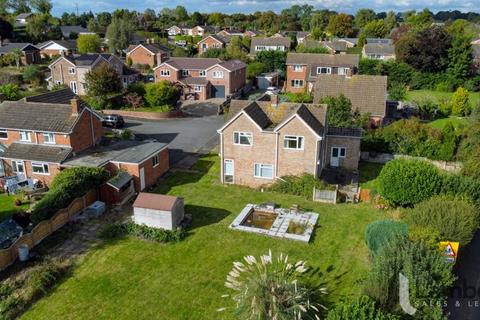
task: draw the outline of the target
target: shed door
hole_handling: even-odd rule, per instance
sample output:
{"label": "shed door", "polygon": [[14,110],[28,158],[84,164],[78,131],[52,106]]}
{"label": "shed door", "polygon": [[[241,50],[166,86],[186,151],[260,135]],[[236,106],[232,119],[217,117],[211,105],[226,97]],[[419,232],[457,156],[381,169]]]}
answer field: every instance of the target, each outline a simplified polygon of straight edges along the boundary
{"label": "shed door", "polygon": [[212,97],[215,98],[225,98],[225,86],[212,86]]}

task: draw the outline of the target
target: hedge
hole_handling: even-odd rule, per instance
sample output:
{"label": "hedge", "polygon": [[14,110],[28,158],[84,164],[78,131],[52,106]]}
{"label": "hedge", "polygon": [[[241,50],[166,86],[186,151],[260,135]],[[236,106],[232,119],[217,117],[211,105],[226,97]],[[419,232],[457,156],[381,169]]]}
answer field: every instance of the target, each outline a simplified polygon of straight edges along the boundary
{"label": "hedge", "polygon": [[367,296],[362,296],[355,300],[342,302],[336,305],[335,308],[330,310],[327,315],[326,320],[395,320],[400,320],[400,317],[395,315],[384,312],[377,306],[376,302]]}
{"label": "hedge", "polygon": [[49,219],[59,210],[68,206],[75,198],[83,196],[90,190],[99,186],[107,181],[110,174],[105,170],[101,168],[77,167],[63,170],[54,178],[46,195],[38,202],[36,204],[32,211],[31,218],[33,224],[37,224],[41,221]]}
{"label": "hedge", "polygon": [[381,248],[386,244],[393,239],[398,236],[408,236],[408,227],[406,223],[404,223],[392,220],[379,220],[373,222],[366,227],[365,236],[366,243],[369,249],[375,256]]}
{"label": "hedge", "polygon": [[270,191],[282,193],[302,196],[306,198],[311,199],[313,195],[313,188],[321,189],[323,190],[328,189],[332,189],[332,187],[327,185],[323,181],[316,178],[310,174],[304,174],[301,176],[284,176],[279,179],[270,187]]}
{"label": "hedge", "polygon": [[171,230],[160,229],[149,227],[145,225],[138,225],[132,222],[128,222],[126,223],[114,223],[106,225],[101,231],[100,236],[105,239],[113,239],[129,235],[138,237],[144,239],[164,243],[175,243],[180,241],[184,239],[187,234],[184,228],[178,228]]}

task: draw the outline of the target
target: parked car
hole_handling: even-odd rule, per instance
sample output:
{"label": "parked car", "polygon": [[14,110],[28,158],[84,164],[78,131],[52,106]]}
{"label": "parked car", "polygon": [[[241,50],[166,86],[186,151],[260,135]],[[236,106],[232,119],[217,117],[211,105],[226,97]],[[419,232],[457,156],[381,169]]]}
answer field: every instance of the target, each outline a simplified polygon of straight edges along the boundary
{"label": "parked car", "polygon": [[121,128],[125,125],[125,122],[122,116],[113,114],[112,115],[108,115],[104,117],[102,123],[104,127]]}
{"label": "parked car", "polygon": [[268,87],[266,90],[266,94],[270,95],[274,94],[278,94],[280,93],[280,89],[276,87]]}

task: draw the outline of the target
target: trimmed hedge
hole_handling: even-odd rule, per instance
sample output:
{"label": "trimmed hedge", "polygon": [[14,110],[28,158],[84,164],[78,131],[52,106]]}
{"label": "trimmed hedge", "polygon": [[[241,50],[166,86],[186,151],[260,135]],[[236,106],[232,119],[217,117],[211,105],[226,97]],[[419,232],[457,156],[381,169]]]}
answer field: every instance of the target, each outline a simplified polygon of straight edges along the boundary
{"label": "trimmed hedge", "polygon": [[109,177],[109,172],[101,168],[77,167],[63,170],[54,178],[46,195],[38,202],[36,204],[32,212],[31,217],[33,224],[37,224],[41,221],[49,219],[59,210],[68,206],[75,198],[83,196],[90,190],[96,188],[107,181]]}
{"label": "trimmed hedge", "polygon": [[370,298],[366,296],[362,296],[356,300],[342,302],[336,305],[334,309],[331,309],[328,313],[326,320],[400,320],[400,317],[392,314],[386,313],[377,307],[376,302]]}
{"label": "trimmed hedge", "polygon": [[379,184],[378,190],[382,197],[386,199],[390,204],[404,206],[411,206],[439,193],[442,187],[443,179],[437,168],[427,162],[416,160],[397,159],[387,163],[382,169],[378,178]]}
{"label": "trimmed hedge", "polygon": [[379,220],[373,222],[366,227],[365,233],[365,237],[366,243],[369,249],[375,256],[383,246],[396,237],[401,236],[407,237],[408,233],[408,227],[406,223],[404,223],[392,220]]}
{"label": "trimmed hedge", "polygon": [[405,210],[402,214],[402,219],[413,227],[418,227],[426,229],[430,228],[439,232],[440,240],[460,242],[464,246],[470,242],[479,225],[479,215],[474,205],[464,200],[443,195],[433,197],[416,205],[413,209]]}
{"label": "trimmed hedge", "polygon": [[331,189],[332,187],[325,184],[322,180],[316,179],[313,175],[309,174],[304,174],[300,176],[284,176],[277,180],[269,189],[271,191],[287,194],[302,196],[306,198],[311,199],[313,195],[313,188],[322,189]]}
{"label": "trimmed hedge", "polygon": [[187,235],[186,231],[182,228],[177,228],[173,230],[169,230],[161,229],[154,228],[143,225],[138,225],[132,222],[128,222],[126,223],[114,223],[106,225],[101,232],[100,236],[105,239],[111,239],[123,237],[129,235],[152,241],[163,243],[175,243],[180,241],[184,239]]}

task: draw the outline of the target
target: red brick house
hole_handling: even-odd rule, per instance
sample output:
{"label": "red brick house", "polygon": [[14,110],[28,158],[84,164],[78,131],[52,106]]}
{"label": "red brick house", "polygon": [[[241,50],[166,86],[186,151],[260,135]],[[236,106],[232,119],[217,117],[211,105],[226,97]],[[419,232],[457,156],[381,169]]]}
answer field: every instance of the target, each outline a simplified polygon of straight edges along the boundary
{"label": "red brick house", "polygon": [[228,43],[228,39],[219,35],[208,35],[198,42],[197,46],[199,55],[203,54],[205,52],[210,49],[218,49],[225,48]]}
{"label": "red brick house", "polygon": [[246,78],[246,64],[238,60],[223,61],[219,59],[211,58],[187,58],[173,57],[162,63],[154,69],[155,78],[155,82],[166,80],[170,82],[179,84],[182,88],[182,99],[205,100],[211,98],[226,98],[240,91],[245,86]]}
{"label": "red brick house", "polygon": [[138,192],[154,184],[169,168],[169,158],[167,144],[154,141],[124,141],[99,144],[103,136],[102,118],[69,89],[65,89],[35,96],[29,97],[19,101],[5,101],[0,104],[0,143],[6,148],[0,156],[6,176],[16,176],[19,184],[33,184],[40,182],[44,185],[50,184],[56,174],[65,168],[78,166],[103,167],[112,174],[112,178],[108,183],[115,194],[117,200],[133,192]]}
{"label": "red brick house", "polygon": [[323,105],[288,103],[278,103],[278,97],[273,96],[271,101],[259,101],[231,100],[227,123],[219,130],[220,138],[221,176],[222,183],[231,183],[257,187],[273,183],[280,177],[290,175],[300,175],[307,172],[318,178],[325,167],[339,167],[353,171],[357,170],[360,157],[360,149],[361,129],[351,129],[329,128],[327,121],[327,107]]}
{"label": "red brick house", "polygon": [[4,45],[0,45],[0,57],[11,53],[15,50],[21,50],[21,56],[20,61],[22,65],[26,65],[35,64],[41,63],[40,49],[32,44],[30,43],[8,43]]}
{"label": "red brick house", "polygon": [[286,91],[291,92],[311,92],[314,84],[319,75],[335,75],[350,76],[357,73],[359,62],[359,56],[352,54],[322,54],[300,53],[289,53],[287,56],[287,60],[286,64],[287,68],[286,75]]}
{"label": "red brick house", "polygon": [[170,57],[171,51],[169,48],[155,43],[150,44],[146,44],[132,45],[127,49],[127,62],[130,58],[133,65],[148,65],[153,68],[160,64],[162,62],[166,60]]}
{"label": "red brick house", "polygon": [[102,65],[107,64],[114,68],[118,74],[124,87],[137,82],[140,73],[126,66],[119,58],[114,55],[108,54],[83,54],[81,55],[76,55],[62,56],[49,65],[51,72],[51,77],[48,79],[50,86],[63,84],[69,87],[75,94],[82,95],[86,95],[86,89],[85,76],[87,72]]}

